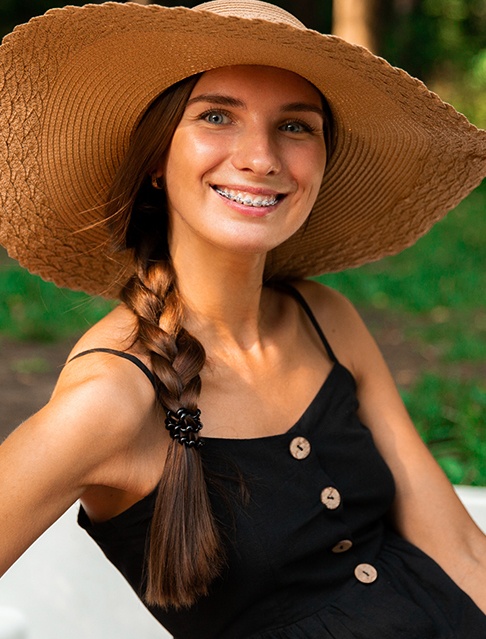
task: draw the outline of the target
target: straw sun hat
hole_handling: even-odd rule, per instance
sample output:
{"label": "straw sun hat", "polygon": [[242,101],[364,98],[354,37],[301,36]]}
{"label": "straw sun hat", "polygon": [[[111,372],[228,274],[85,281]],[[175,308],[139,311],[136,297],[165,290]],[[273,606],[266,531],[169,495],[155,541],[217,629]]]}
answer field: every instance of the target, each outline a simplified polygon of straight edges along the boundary
{"label": "straw sun hat", "polygon": [[130,141],[130,136],[150,102],[166,87],[192,74],[225,65],[270,65],[293,71],[310,81],[326,96],[333,113],[337,137],[335,149],[308,225],[270,254],[272,272],[292,276],[308,276],[355,266],[398,252],[413,243],[473,189],[486,174],[486,131],[480,131],[418,81],[362,48],[306,28],[284,10],[257,0],[215,0],[192,9],[112,2],[52,10],[15,29],[0,46],[0,242],[24,267],[59,285],[112,296],[131,271],[131,255],[113,254],[103,220],[103,205],[110,184]]}

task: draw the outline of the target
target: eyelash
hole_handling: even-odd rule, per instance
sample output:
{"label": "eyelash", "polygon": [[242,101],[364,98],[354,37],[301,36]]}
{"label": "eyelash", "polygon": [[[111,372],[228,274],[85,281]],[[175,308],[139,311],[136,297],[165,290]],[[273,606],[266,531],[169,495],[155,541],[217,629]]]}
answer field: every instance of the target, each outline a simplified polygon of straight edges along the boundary
{"label": "eyelash", "polygon": [[[318,131],[318,128],[313,126],[309,122],[299,119],[289,119],[281,124],[278,128],[282,128],[288,125],[292,124],[302,126],[303,132],[312,134]],[[208,123],[212,124],[206,119],[212,115],[218,115],[223,116],[227,118],[232,121],[232,117],[230,113],[222,109],[208,109],[199,115],[199,119],[208,121]],[[288,132],[291,133],[301,133],[299,132]]]}

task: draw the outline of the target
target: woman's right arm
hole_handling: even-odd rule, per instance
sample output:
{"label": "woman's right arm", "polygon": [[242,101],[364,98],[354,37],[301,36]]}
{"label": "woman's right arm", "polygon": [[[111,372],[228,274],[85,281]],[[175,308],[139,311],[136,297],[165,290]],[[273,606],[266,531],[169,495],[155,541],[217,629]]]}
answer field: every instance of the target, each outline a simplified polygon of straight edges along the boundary
{"label": "woman's right arm", "polygon": [[100,367],[100,357],[86,358],[83,364],[74,362],[64,369],[54,393],[48,404],[17,428],[0,446],[0,576],[4,573],[29,546],[79,498],[88,487],[100,485],[125,489],[124,485],[133,470],[133,451],[137,449],[143,427],[153,410],[154,402],[153,390],[143,375],[133,375],[132,364],[118,358],[105,359]]}

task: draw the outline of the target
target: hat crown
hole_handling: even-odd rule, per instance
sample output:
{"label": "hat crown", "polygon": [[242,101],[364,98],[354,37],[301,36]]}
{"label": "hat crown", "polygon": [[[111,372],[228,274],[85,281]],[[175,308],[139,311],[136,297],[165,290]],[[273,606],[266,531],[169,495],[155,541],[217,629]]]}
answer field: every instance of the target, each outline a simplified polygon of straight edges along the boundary
{"label": "hat crown", "polygon": [[272,4],[259,0],[212,0],[196,6],[193,10],[200,11],[210,11],[219,15],[236,17],[247,19],[258,19],[270,22],[287,24],[295,28],[306,29],[305,25],[291,14],[283,9]]}

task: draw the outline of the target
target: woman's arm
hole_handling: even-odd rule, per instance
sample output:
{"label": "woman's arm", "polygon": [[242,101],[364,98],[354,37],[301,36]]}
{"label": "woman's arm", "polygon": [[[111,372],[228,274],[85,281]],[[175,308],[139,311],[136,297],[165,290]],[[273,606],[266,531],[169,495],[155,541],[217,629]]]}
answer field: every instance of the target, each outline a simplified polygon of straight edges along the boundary
{"label": "woman's arm", "polygon": [[145,488],[135,476],[140,451],[146,444],[145,427],[154,411],[154,394],[150,383],[131,363],[109,355],[98,354],[74,361],[65,368],[50,402],[13,432],[0,447],[0,575],[4,573],[27,548],[88,489],[94,486],[106,486],[143,492]]}
{"label": "woman's arm", "polygon": [[357,382],[360,420],[370,428],[377,447],[392,471],[396,484],[396,497],[393,513],[395,525],[401,535],[432,557],[486,614],[486,537],[472,520],[460,501],[450,483],[418,435],[404,406],[388,368],[376,344],[356,311],[348,301],[336,292],[311,283],[300,287],[315,311],[340,361],[352,371]]}
{"label": "woman's arm", "polygon": [[396,483],[396,496],[393,512],[395,526],[402,535],[432,557],[475,602],[486,614],[486,538],[470,517],[444,474],[417,433],[403,404],[387,367],[376,345],[366,330],[362,328],[362,358],[357,376],[360,419],[371,429],[376,444],[392,472]]}

